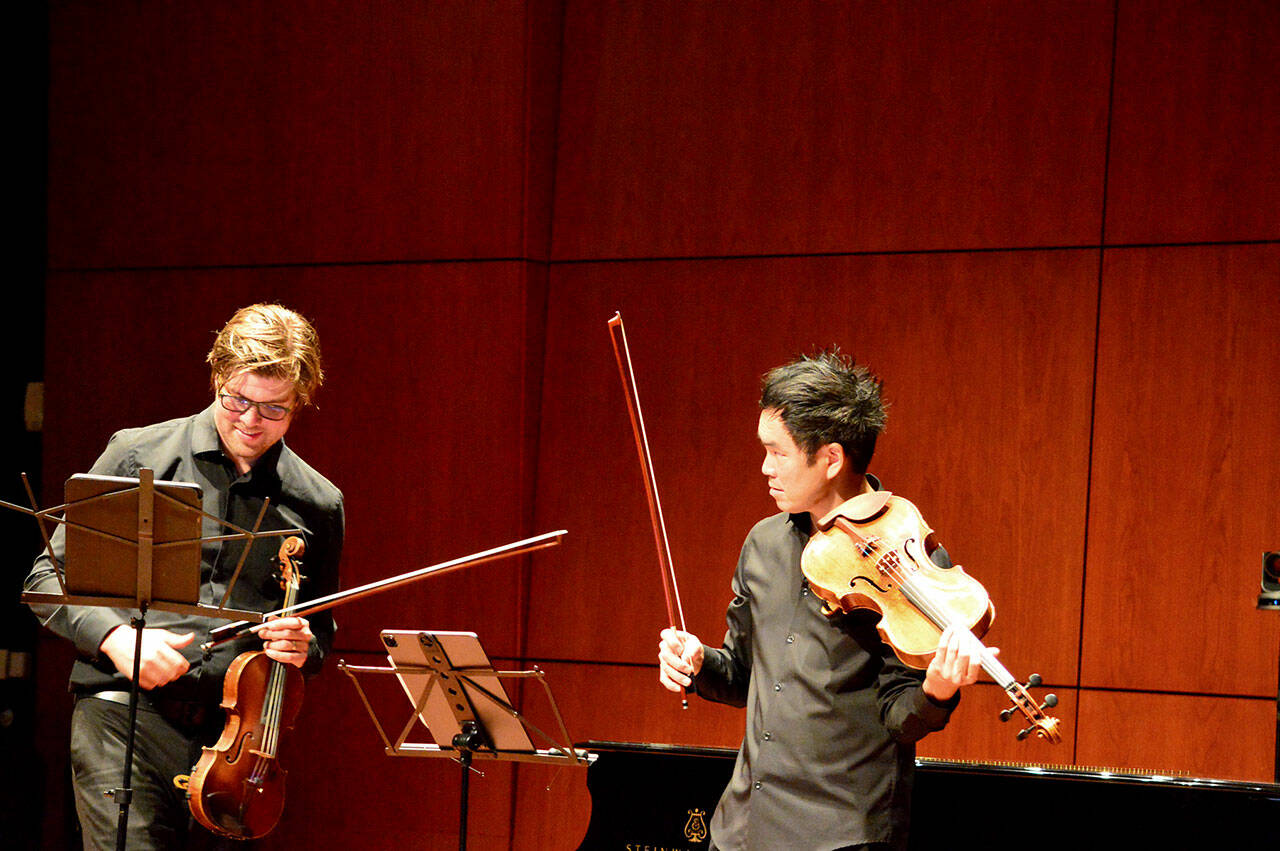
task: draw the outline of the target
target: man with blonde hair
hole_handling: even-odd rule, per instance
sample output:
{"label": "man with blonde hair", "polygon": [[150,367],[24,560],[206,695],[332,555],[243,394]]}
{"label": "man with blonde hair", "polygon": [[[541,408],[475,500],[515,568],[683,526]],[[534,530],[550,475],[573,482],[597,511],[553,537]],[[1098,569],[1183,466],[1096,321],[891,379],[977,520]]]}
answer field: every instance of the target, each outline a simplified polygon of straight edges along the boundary
{"label": "man with blonde hair", "polygon": [[[301,528],[306,546],[302,600],[336,590],[344,527],[342,493],[285,445],[283,439],[301,408],[311,403],[323,379],[318,336],[310,323],[294,311],[275,304],[258,304],[240,309],[220,331],[208,355],[214,398],[210,407],[192,416],[116,433],[90,473],[135,478],[142,467],[153,470],[156,479],[194,483],[202,487],[203,511],[241,528],[252,528],[265,501],[270,502],[260,530]],[[220,706],[224,676],[231,661],[245,650],[265,649],[269,657],[312,674],[319,670],[332,641],[335,625],[327,614],[276,619],[256,636],[247,635],[214,649],[206,660],[198,648],[210,630],[226,621],[153,610],[148,615],[139,657],[139,703],[127,844],[129,849],[212,847],[219,843],[191,820],[184,793],[173,780],[190,772],[204,746],[215,742],[225,722]],[[78,652],[69,684],[76,697],[71,730],[71,757],[77,809],[86,849],[115,846],[119,807],[103,793],[121,787],[136,636],[126,610],[64,606],[34,606],[45,626],[74,643]],[[283,598],[272,539],[252,547],[228,602],[230,608],[267,612],[280,607]],[[212,542],[202,546],[201,603],[220,603],[243,551],[242,541]],[[25,589],[57,592],[54,564],[45,553],[36,562]],[[54,557],[62,560],[65,537],[60,526],[51,540]],[[207,538],[225,533],[220,525],[206,517],[202,534]]]}

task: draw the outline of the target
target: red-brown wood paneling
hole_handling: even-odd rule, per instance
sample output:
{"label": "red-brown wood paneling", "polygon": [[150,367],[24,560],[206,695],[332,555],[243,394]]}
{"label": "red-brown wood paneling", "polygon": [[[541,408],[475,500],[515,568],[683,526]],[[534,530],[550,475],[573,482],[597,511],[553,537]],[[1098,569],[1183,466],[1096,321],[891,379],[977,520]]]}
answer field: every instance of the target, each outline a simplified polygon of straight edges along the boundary
{"label": "red-brown wood paneling", "polygon": [[1079,745],[1077,763],[1084,766],[1123,767],[1155,773],[1177,773],[1200,777],[1270,782],[1274,779],[1276,701],[1217,696],[1094,691],[1084,690],[1080,696]]}
{"label": "red-brown wood paneling", "polygon": [[1275,696],[1278,645],[1276,615],[1255,610],[1263,551],[1280,547],[1280,516],[1275,505],[1280,489],[1280,441],[1275,414],[1280,405],[1276,366],[1280,361],[1280,245],[1107,250],[1102,301],[1086,583],[1082,686]]}
{"label": "red-brown wood paneling", "polygon": [[1280,6],[1266,0],[1164,3],[1159,0],[1125,1],[1119,7],[1107,212],[1107,242],[1134,243],[1280,239],[1280,89],[1274,81],[1280,62]]}
{"label": "red-brown wood paneling", "polygon": [[[348,527],[341,586],[353,587],[524,537],[525,382],[526,276],[546,274],[539,267],[513,263],[404,265],[57,274],[51,278],[46,431],[46,500],[55,500],[66,475],[88,468],[114,429],[185,415],[206,406],[211,395],[203,359],[215,332],[238,306],[260,299],[279,299],[315,320],[328,366],[317,409],[302,412],[286,440],[345,492]],[[487,628],[492,652],[511,655],[517,651],[521,565],[510,560],[430,580],[340,609],[339,646],[376,648],[381,627]]]}
{"label": "red-brown wood paneling", "polygon": [[66,835],[75,818],[72,794],[69,746],[69,729],[74,701],[65,688],[77,653],[70,643],[53,637],[51,633],[42,632],[35,649],[35,729],[34,744],[42,770],[38,776],[24,778],[24,782],[39,786],[38,798],[42,803],[41,811],[29,815],[39,821],[39,827],[32,826],[33,832],[38,831],[44,848],[74,848]]}
{"label": "red-brown wood paneling", "polygon": [[150,1],[125,5],[57,4],[50,13],[49,246],[53,267],[86,267],[314,262],[522,256],[525,226],[546,233],[546,201],[530,202],[549,193],[551,150],[530,145],[530,109],[536,107],[539,133],[553,132],[545,115],[559,55],[540,46],[559,38],[558,3],[346,3],[329,0],[291,0],[285,3],[173,4]]}
{"label": "red-brown wood paneling", "polygon": [[[320,0],[192,6],[143,1],[122,8],[63,2],[50,9],[49,259],[46,428],[45,503],[57,500],[65,475],[88,467],[114,429],[189,414],[210,399],[202,354],[235,307],[276,298],[317,320],[330,380],[288,441],[347,492],[345,588],[557,527],[570,530],[564,547],[434,580],[339,610],[338,656],[369,662],[383,626],[475,630],[501,667],[543,666],[573,737],[736,746],[742,711],[694,700],[688,712],[656,683],[654,644],[666,618],[635,454],[605,322],[617,308],[625,314],[689,629],[718,644],[733,564],[749,526],[775,510],[762,485],[755,429],[759,375],[800,352],[836,342],[881,374],[892,410],[871,471],[919,506],[955,559],[988,587],[999,613],[988,639],[1019,679],[1036,670],[1059,695],[1064,744],[1021,743],[994,717],[1007,701],[989,682],[970,689],[949,729],[924,741],[921,754],[954,758],[1108,765],[1260,780],[1272,778],[1278,620],[1254,609],[1261,550],[1280,546],[1276,431],[1280,248],[1273,245],[1107,250],[1098,291],[1105,165],[1107,243],[1277,240],[1279,108],[1273,83],[1280,18],[1269,3],[989,2],[953,8],[871,3],[561,3],[344,4]],[[332,668],[314,682],[289,747],[290,806],[268,844],[453,847],[459,772],[453,762],[387,758],[348,680]],[[471,848],[575,847],[590,816],[583,770],[488,766],[472,784]],[[64,800],[67,646],[47,639],[39,648],[40,730],[50,820]],[[515,689],[531,721],[552,728],[539,689]],[[393,682],[372,687],[393,719],[408,708]]]}
{"label": "red-brown wood paneling", "polygon": [[1053,683],[1075,683],[1083,545],[1097,262],[1094,251],[1027,252],[690,262],[576,264],[552,267],[536,511],[541,525],[564,526],[572,534],[553,569],[532,568],[529,653],[533,657],[652,663],[658,631],[666,620],[638,467],[605,323],[616,307],[624,313],[688,627],[712,644],[722,637],[729,580],[741,541],[753,523],[774,511],[759,474],[761,454],[755,437],[759,375],[799,353],[835,341],[879,372],[891,404],[889,426],[872,467],[889,488],[915,501],[948,548],[990,590],[999,614],[990,637],[1021,676],[1035,669]]}
{"label": "red-brown wood paneling", "polygon": [[1112,15],[1111,2],[940,4],[821,3],[779,4],[593,3],[567,4],[553,255],[558,259],[691,256],[1058,245],[1097,242],[1100,225]]}

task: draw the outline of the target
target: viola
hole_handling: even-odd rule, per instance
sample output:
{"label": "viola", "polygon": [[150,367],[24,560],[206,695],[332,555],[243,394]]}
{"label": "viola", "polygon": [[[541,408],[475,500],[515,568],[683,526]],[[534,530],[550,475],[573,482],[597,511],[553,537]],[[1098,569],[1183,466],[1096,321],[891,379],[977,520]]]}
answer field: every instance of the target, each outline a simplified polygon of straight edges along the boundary
{"label": "viola", "polygon": [[[228,718],[219,740],[211,747],[206,747],[190,776],[188,787],[189,808],[197,821],[215,834],[234,839],[254,839],[266,835],[278,822],[284,808],[286,771],[281,767],[277,755],[282,733],[292,728],[302,702],[304,687],[303,676],[297,667],[273,660],[262,650],[239,654],[229,667],[225,678],[222,704]],[[290,536],[283,541],[278,553],[286,609],[295,605],[300,582],[298,562],[305,548],[302,539]]]}
{"label": "viola", "polygon": [[[884,491],[874,491],[850,499],[819,520],[817,529],[802,553],[801,567],[812,591],[823,601],[825,613],[832,615],[867,608],[882,615],[876,629],[904,663],[919,670],[928,667],[944,629],[955,624],[969,630],[980,640],[994,620],[995,610],[984,587],[959,566],[945,569],[934,564],[925,550],[932,531],[913,503]],[[1003,688],[1014,706],[1001,712],[1001,721],[1007,721],[1018,710],[1029,724],[1017,734],[1020,740],[1033,734],[1054,744],[1060,742],[1059,721],[1043,711],[1058,704],[1052,693],[1039,705],[1028,690],[1041,684],[1040,676],[1033,674],[1026,685],[1020,684],[984,645],[980,657],[981,668]]]}

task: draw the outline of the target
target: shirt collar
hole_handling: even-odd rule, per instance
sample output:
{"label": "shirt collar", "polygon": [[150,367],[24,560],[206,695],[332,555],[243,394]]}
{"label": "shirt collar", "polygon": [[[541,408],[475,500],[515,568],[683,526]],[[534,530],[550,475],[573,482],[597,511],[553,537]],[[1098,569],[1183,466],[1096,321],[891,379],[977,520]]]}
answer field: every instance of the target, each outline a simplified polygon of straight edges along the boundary
{"label": "shirt collar", "polygon": [[217,432],[214,419],[215,415],[214,407],[218,403],[216,402],[195,418],[191,442],[193,455],[222,454],[221,442]]}
{"label": "shirt collar", "polygon": [[[192,451],[195,456],[204,457],[213,457],[235,468],[232,462],[223,452],[221,441],[215,425],[215,406],[219,403],[215,402],[195,418],[191,441]],[[283,438],[266,451],[262,457],[256,462],[247,475],[251,478],[262,475],[268,475],[279,480],[277,465],[284,447]]]}

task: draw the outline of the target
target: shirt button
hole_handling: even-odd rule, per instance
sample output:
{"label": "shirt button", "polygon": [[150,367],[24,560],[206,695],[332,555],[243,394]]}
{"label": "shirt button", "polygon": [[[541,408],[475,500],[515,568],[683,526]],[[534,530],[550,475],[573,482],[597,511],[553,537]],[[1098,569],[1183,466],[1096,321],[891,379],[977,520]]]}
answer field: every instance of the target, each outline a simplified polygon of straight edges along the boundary
{"label": "shirt button", "polygon": [[783,689],[781,683],[775,683],[773,687],[775,692],[779,692]]}
{"label": "shirt button", "polygon": [[772,739],[772,735],[770,731],[765,731],[763,734],[763,738],[765,741],[769,741]]}
{"label": "shirt button", "polygon": [[755,781],[753,785],[754,789],[758,790],[761,789],[762,785],[760,781]]}
{"label": "shirt button", "polygon": [[788,634],[786,637],[786,644],[793,644],[795,640],[795,636],[792,634]]}

